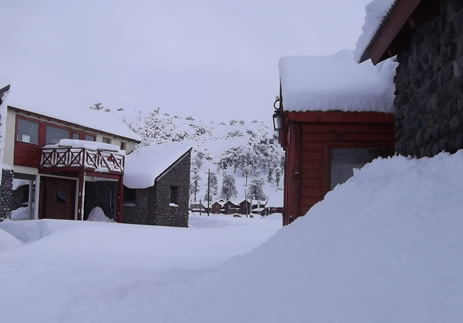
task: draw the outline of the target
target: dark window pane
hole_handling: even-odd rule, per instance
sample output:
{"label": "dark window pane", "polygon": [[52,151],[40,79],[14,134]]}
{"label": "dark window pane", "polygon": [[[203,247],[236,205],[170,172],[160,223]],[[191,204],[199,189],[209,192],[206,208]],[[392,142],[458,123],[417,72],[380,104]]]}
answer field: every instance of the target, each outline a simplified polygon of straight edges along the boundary
{"label": "dark window pane", "polygon": [[331,190],[338,184],[342,184],[343,183],[353,176],[353,169],[363,167],[367,163],[378,157],[386,157],[392,155],[392,150],[388,149],[372,149],[350,148],[345,149],[331,149]]}
{"label": "dark window pane", "polygon": [[46,144],[56,144],[61,139],[68,139],[69,137],[69,131],[67,130],[51,126],[47,126],[46,131]]}
{"label": "dark window pane", "polygon": [[38,138],[39,124],[36,122],[31,121],[23,119],[18,119],[17,140],[18,141],[34,144],[38,144]]}
{"label": "dark window pane", "polygon": [[121,142],[120,147],[121,150],[126,150],[126,143],[125,142]]}
{"label": "dark window pane", "polygon": [[72,135],[72,139],[80,139],[80,135],[77,133],[73,133]]}
{"label": "dark window pane", "polygon": [[95,136],[87,135],[85,136],[85,140],[90,141],[95,141]]}
{"label": "dark window pane", "polygon": [[56,202],[60,204],[66,204],[67,200],[67,192],[62,190],[57,190],[56,193]]}
{"label": "dark window pane", "polygon": [[170,189],[170,203],[177,204],[178,204],[178,187],[174,186],[171,186]]}
{"label": "dark window pane", "polygon": [[134,189],[130,189],[124,186],[123,193],[123,200],[124,204],[135,204],[136,200],[136,190]]}
{"label": "dark window pane", "polygon": [[111,139],[103,137],[103,141],[102,139],[103,143],[111,144],[109,143],[111,143]]}

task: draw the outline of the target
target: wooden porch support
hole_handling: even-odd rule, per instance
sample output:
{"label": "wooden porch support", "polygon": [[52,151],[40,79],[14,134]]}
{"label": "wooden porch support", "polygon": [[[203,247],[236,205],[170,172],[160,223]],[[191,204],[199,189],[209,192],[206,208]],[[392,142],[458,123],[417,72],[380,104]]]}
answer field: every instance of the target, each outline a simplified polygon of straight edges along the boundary
{"label": "wooden porch support", "polygon": [[287,164],[287,173],[285,173],[285,194],[284,209],[283,224],[285,225],[289,224],[299,216],[300,177],[301,171],[301,123],[292,122],[288,125],[289,129],[288,137]]}
{"label": "wooden porch support", "polygon": [[39,203],[40,195],[40,175],[36,175],[35,182],[35,186],[34,205],[34,217],[33,217],[36,221],[39,217],[39,207],[40,201]]}
{"label": "wooden porch support", "polygon": [[118,186],[119,194],[117,194],[117,222],[121,223],[122,222],[123,210],[123,176],[120,176],[118,182],[119,185]]}
{"label": "wooden porch support", "polygon": [[85,191],[85,171],[81,171],[79,175],[79,179],[78,196],[78,220],[80,216],[80,219],[82,222],[84,219]]}

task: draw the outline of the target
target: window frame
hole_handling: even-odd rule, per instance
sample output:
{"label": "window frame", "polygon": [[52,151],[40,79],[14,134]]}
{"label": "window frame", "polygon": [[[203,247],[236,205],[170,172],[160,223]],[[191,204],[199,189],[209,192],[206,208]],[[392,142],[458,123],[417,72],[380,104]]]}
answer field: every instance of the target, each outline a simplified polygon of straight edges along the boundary
{"label": "window frame", "polygon": [[[16,122],[15,137],[15,141],[23,144],[27,144],[34,145],[38,146],[41,145],[40,140],[40,121],[22,116],[21,115],[17,115]],[[20,140],[18,140],[19,132],[19,123],[21,120],[24,121],[34,123],[37,125],[37,141],[36,143],[32,142],[28,142]]]}
{"label": "window frame", "polygon": [[179,196],[179,187],[174,185],[172,185],[170,186],[169,195],[169,205],[172,204],[174,204],[178,206]]}
{"label": "window frame", "polygon": [[125,186],[123,186],[123,206],[136,206],[137,195],[137,191],[136,189],[132,189]]}
{"label": "window frame", "polygon": [[69,132],[67,138],[60,138],[63,139],[71,139],[72,129],[70,128],[58,125],[47,123],[45,123],[45,131],[44,138],[45,142],[43,143],[46,145],[53,145],[58,143],[59,141],[55,143],[48,143],[47,141],[48,127],[53,128]]}
{"label": "window frame", "polygon": [[391,150],[392,154],[394,151],[394,146],[389,142],[363,142],[353,141],[351,142],[329,142],[324,145],[324,164],[328,167],[324,167],[323,180],[323,195],[330,191],[331,183],[331,150],[336,149],[378,149]]}

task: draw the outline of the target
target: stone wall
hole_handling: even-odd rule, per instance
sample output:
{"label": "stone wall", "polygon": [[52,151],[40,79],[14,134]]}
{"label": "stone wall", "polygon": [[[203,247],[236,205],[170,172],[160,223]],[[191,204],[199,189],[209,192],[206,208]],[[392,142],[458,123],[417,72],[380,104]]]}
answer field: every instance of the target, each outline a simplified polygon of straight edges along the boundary
{"label": "stone wall", "polygon": [[400,154],[419,157],[432,156],[442,151],[453,152],[463,148],[463,0],[442,0],[440,4],[440,15],[432,20],[419,27],[411,33],[410,38],[411,44],[409,50],[403,52],[398,55],[399,65],[395,79],[396,87],[395,111],[396,149]]}
{"label": "stone wall", "polygon": [[3,169],[2,172],[0,187],[0,222],[7,218],[10,218],[13,200],[13,191],[12,189],[14,173],[13,170]]}
{"label": "stone wall", "polygon": [[[191,153],[188,153],[183,159],[174,166],[158,180],[154,186],[144,189],[136,189],[135,203],[124,203],[123,210],[122,222],[134,224],[157,225],[184,227],[188,227],[190,173]],[[178,187],[178,206],[170,206],[170,192],[171,186]]]}
{"label": "stone wall", "polygon": [[[189,201],[190,168],[191,160],[191,153],[189,152],[185,157],[158,180],[156,184],[156,206],[154,214],[154,223],[157,225],[184,227],[188,227]],[[178,187],[178,206],[170,206],[170,191],[172,185]]]}
{"label": "stone wall", "polygon": [[153,186],[146,189],[136,189],[135,203],[124,203],[123,208],[122,223],[140,224],[154,224],[153,214],[155,207],[155,187]]}

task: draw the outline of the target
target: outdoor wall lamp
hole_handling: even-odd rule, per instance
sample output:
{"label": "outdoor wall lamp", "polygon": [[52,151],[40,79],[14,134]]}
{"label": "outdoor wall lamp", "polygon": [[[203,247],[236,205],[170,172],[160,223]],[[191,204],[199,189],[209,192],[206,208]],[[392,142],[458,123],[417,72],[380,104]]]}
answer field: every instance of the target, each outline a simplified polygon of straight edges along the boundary
{"label": "outdoor wall lamp", "polygon": [[[273,116],[273,122],[274,130],[276,131],[280,131],[282,128],[282,121],[281,108],[281,104],[280,106],[281,100],[277,95],[275,101],[273,105],[275,110]],[[277,105],[278,102],[278,107]]]}

